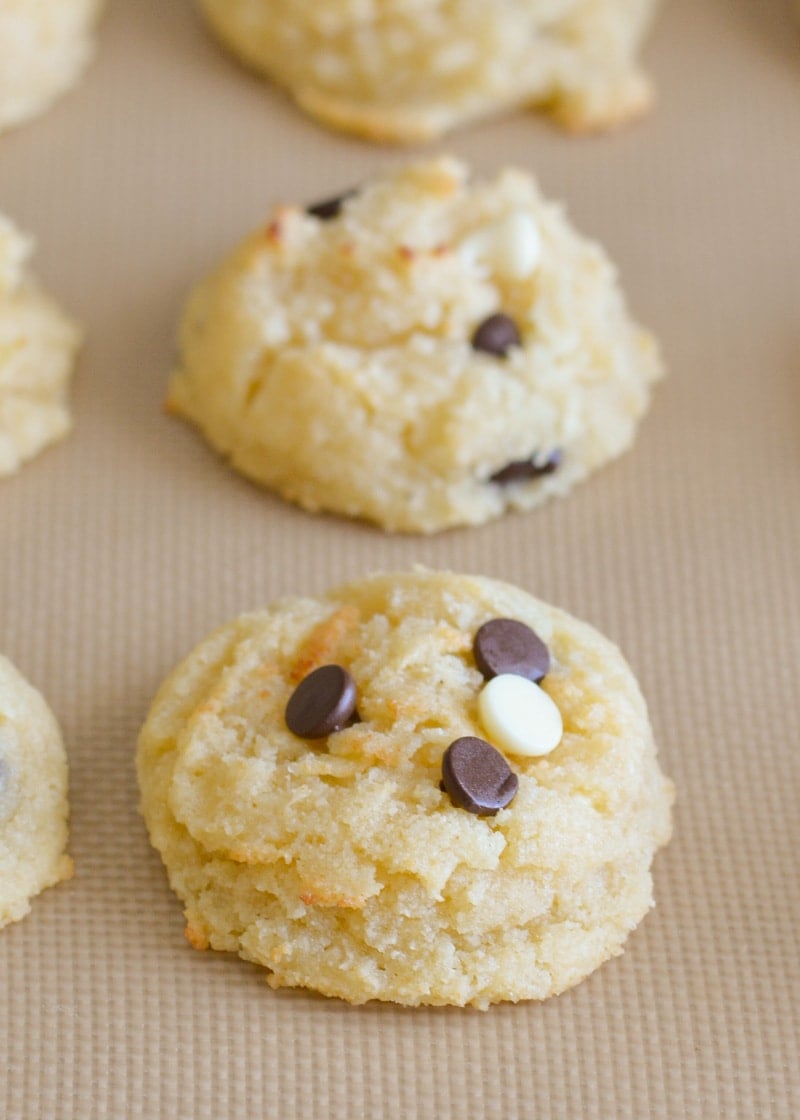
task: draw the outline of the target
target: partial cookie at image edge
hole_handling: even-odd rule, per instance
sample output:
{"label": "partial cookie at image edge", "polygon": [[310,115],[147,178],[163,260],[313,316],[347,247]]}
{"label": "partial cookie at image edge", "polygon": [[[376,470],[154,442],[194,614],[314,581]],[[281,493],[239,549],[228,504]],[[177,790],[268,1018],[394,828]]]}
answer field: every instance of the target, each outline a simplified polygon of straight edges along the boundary
{"label": "partial cookie at image edge", "polygon": [[637,54],[655,16],[658,0],[599,0],[564,5],[558,16],[539,0],[510,3],[506,0],[482,7],[462,2],[448,5],[432,4],[407,10],[386,3],[368,18],[348,12],[340,0],[325,0],[311,8],[298,0],[197,0],[212,31],[241,62],[284,87],[302,109],[330,128],[355,134],[370,141],[411,144],[426,142],[470,121],[528,106],[545,112],[570,132],[600,131],[616,127],[646,113],[653,98],[651,84],[637,63]]}
{"label": "partial cookie at image edge", "polygon": [[60,729],[52,712],[42,696],[5,657],[0,656],[0,928],[24,918],[31,910],[31,900],[45,889],[71,877],[73,873],[73,861],[65,852],[67,840],[67,761]]}
{"label": "partial cookie at image edge", "polygon": [[69,402],[69,385],[82,339],[82,331],[41,288],[28,265],[34,243],[17,229],[11,221],[0,214],[0,479],[13,474],[26,462],[47,447],[67,435],[72,426]]}
{"label": "partial cookie at image edge", "polygon": [[105,0],[39,0],[34,5],[27,0],[0,0],[0,53],[3,63],[0,73],[0,131],[26,123],[44,112],[80,80],[94,53],[94,32]]}

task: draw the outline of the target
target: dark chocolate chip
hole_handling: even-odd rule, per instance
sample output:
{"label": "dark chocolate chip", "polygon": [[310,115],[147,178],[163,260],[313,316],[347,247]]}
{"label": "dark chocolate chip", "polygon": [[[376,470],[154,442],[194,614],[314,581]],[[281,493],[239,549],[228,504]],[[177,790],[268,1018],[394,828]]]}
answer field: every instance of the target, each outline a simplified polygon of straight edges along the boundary
{"label": "dark chocolate chip", "polygon": [[355,195],[356,191],[351,189],[338,196],[320,202],[307,207],[307,213],[323,221],[331,220],[337,217],[340,213],[344,202],[349,198]]}
{"label": "dark chocolate chip", "polygon": [[349,672],[339,665],[332,664],[323,666],[311,672],[299,684],[288,701],[285,712],[285,720],[290,731],[302,738],[321,738],[341,729],[346,726],[355,712],[357,695],[355,683]]}
{"label": "dark chocolate chip", "polygon": [[519,481],[527,481],[554,473],[561,464],[563,456],[561,449],[557,448],[546,454],[534,453],[529,459],[513,461],[490,477],[490,481],[501,485]]}
{"label": "dark chocolate chip", "polygon": [[517,620],[497,617],[480,626],[474,638],[473,650],[477,666],[487,680],[502,674],[514,674],[536,682],[544,678],[550,668],[550,659],[548,647],[531,628]]}
{"label": "dark chocolate chip", "polygon": [[498,357],[505,357],[510,349],[515,346],[521,346],[521,337],[514,321],[508,316],[502,313],[496,313],[485,320],[480,324],[474,333],[471,342],[473,349],[491,354]]}
{"label": "dark chocolate chip", "polygon": [[501,753],[487,742],[477,737],[464,737],[456,740],[445,751],[442,762],[442,781],[446,791],[455,805],[477,815],[492,816],[511,802],[518,790],[518,779]]}

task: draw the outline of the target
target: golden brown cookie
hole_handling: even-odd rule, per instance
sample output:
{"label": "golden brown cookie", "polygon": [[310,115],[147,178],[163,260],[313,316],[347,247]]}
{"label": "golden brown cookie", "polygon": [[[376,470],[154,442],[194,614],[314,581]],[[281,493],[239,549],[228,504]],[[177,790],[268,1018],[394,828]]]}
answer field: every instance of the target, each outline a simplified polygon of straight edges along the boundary
{"label": "golden brown cookie", "polygon": [[218,37],[244,62],[286,87],[301,107],[327,125],[374,140],[413,143],[433,138],[460,123],[520,106],[543,108],[573,131],[614,127],[646,110],[651,100],[651,86],[637,65],[637,52],[657,8],[654,0],[459,0],[264,0],[198,0]]}
{"label": "golden brown cookie", "polygon": [[530,175],[509,169],[488,182],[472,182],[462,162],[439,158],[387,173],[346,196],[309,207],[279,207],[267,225],[245,241],[191,295],[180,330],[181,365],[170,383],[169,406],[194,422],[236,469],[312,511],[326,510],[373,521],[390,530],[433,532],[457,525],[482,523],[510,509],[528,510],[552,495],[560,495],[630,446],[661,368],[655,341],[632,320],[606,253],[572,229],[558,205],[544,201]]}
{"label": "golden brown cookie", "polygon": [[0,131],[38,115],[77,81],[91,58],[94,44],[94,28],[103,0],[0,0]]}
{"label": "golden brown cookie", "polygon": [[[317,599],[289,599],[235,620],[203,641],[161,686],[139,739],[138,768],[146,825],[185,909],[191,945],[233,951],[268,968],[270,985],[307,987],[357,1003],[374,999],[410,1004],[487,1005],[496,1001],[546,998],[578,982],[621,946],[653,904],[650,866],[655,850],[669,839],[672,788],[659,769],[646,708],[634,678],[618,650],[593,628],[509,585],[484,578],[418,569],[411,573],[368,577]],[[511,700],[501,685],[518,683]],[[561,730],[552,736],[553,709]]]}
{"label": "golden brown cookie", "polygon": [[81,337],[81,331],[41,289],[27,267],[27,261],[32,251],[32,243],[0,214],[0,477],[14,473],[22,463],[65,435],[71,427],[68,399],[68,385]]}

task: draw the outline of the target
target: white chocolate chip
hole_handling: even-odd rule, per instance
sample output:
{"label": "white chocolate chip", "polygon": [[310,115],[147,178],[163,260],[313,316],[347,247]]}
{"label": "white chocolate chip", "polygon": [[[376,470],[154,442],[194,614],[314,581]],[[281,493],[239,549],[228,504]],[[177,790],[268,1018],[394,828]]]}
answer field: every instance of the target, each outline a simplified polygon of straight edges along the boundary
{"label": "white chocolate chip", "polygon": [[504,752],[521,756],[537,757],[549,754],[560,743],[563,733],[563,723],[560,711],[552,699],[540,686],[525,678],[512,674],[501,674],[489,681],[480,693],[478,704],[481,722],[492,743]]}
{"label": "white chocolate chip", "polygon": [[538,228],[530,215],[522,212],[514,212],[503,222],[498,231],[497,266],[498,270],[515,279],[522,279],[530,275],[538,266],[541,255],[541,239]]}
{"label": "white chocolate chip", "polygon": [[511,279],[523,279],[533,273],[539,263],[541,255],[541,240],[538,228],[530,215],[516,210],[501,219],[476,231],[464,240],[459,247],[460,258],[469,265],[481,265],[496,271],[500,276]]}

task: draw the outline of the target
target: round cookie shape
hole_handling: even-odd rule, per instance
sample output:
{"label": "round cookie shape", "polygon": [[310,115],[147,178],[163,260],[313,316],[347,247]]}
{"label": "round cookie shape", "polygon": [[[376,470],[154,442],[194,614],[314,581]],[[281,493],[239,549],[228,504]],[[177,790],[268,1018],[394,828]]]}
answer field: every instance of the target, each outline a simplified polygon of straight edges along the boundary
{"label": "round cookie shape", "polygon": [[81,331],[39,287],[27,266],[33,244],[6,218],[0,214],[0,478],[15,473],[22,464],[50,444],[64,437],[71,427],[68,399],[68,385],[81,339]]}
{"label": "round cookie shape", "polygon": [[285,87],[302,108],[328,126],[355,133],[372,140],[411,143],[429,140],[464,122],[522,106],[546,109],[560,123],[575,132],[615,127],[648,109],[652,96],[650,84],[637,65],[637,52],[655,14],[658,0],[493,0],[492,4],[465,0],[286,0],[198,0],[201,8],[220,39],[245,63]]}
{"label": "round cookie shape", "polygon": [[[629,447],[662,369],[655,343],[629,316],[612,267],[601,248],[575,234],[558,206],[544,201],[530,175],[509,169],[490,182],[472,183],[464,164],[446,157],[392,171],[343,197],[323,219],[303,207],[282,207],[193,292],[180,331],[181,366],[172,378],[167,405],[196,424],[214,447],[245,475],[312,511],[325,510],[372,521],[389,530],[430,533],[458,525],[482,523],[511,509],[526,510],[568,489]],[[474,345],[487,322],[493,323],[488,344]]]}
{"label": "round cookie shape", "polygon": [[41,113],[79,79],[91,57],[94,45],[94,27],[102,5],[101,0],[0,0],[0,131],[23,122]]}
{"label": "round cookie shape", "polygon": [[0,928],[25,916],[30,911],[30,900],[42,890],[72,876],[72,860],[64,852],[67,839],[67,763],[59,727],[43,697],[27,682],[8,660],[0,656]]}
{"label": "round cookie shape", "polygon": [[[669,837],[672,788],[659,769],[645,704],[630,670],[616,647],[589,626],[509,585],[483,578],[417,569],[407,573],[371,576],[317,598],[290,598],[234,620],[203,641],[163,683],[140,735],[137,762],[144,814],[151,838],[185,907],[188,940],[195,947],[232,951],[265,967],[272,987],[306,987],[356,1003],[374,999],[409,1004],[488,1005],[496,1001],[546,998],[578,982],[621,946],[652,904],[651,860]],[[499,756],[479,720],[478,697],[486,682],[472,655],[474,635],[491,618],[518,618],[548,643],[552,666],[542,685],[563,716],[564,736],[547,758]],[[320,666],[346,666],[356,687],[359,721],[314,741],[300,739],[285,725],[284,708],[300,682]]]}

